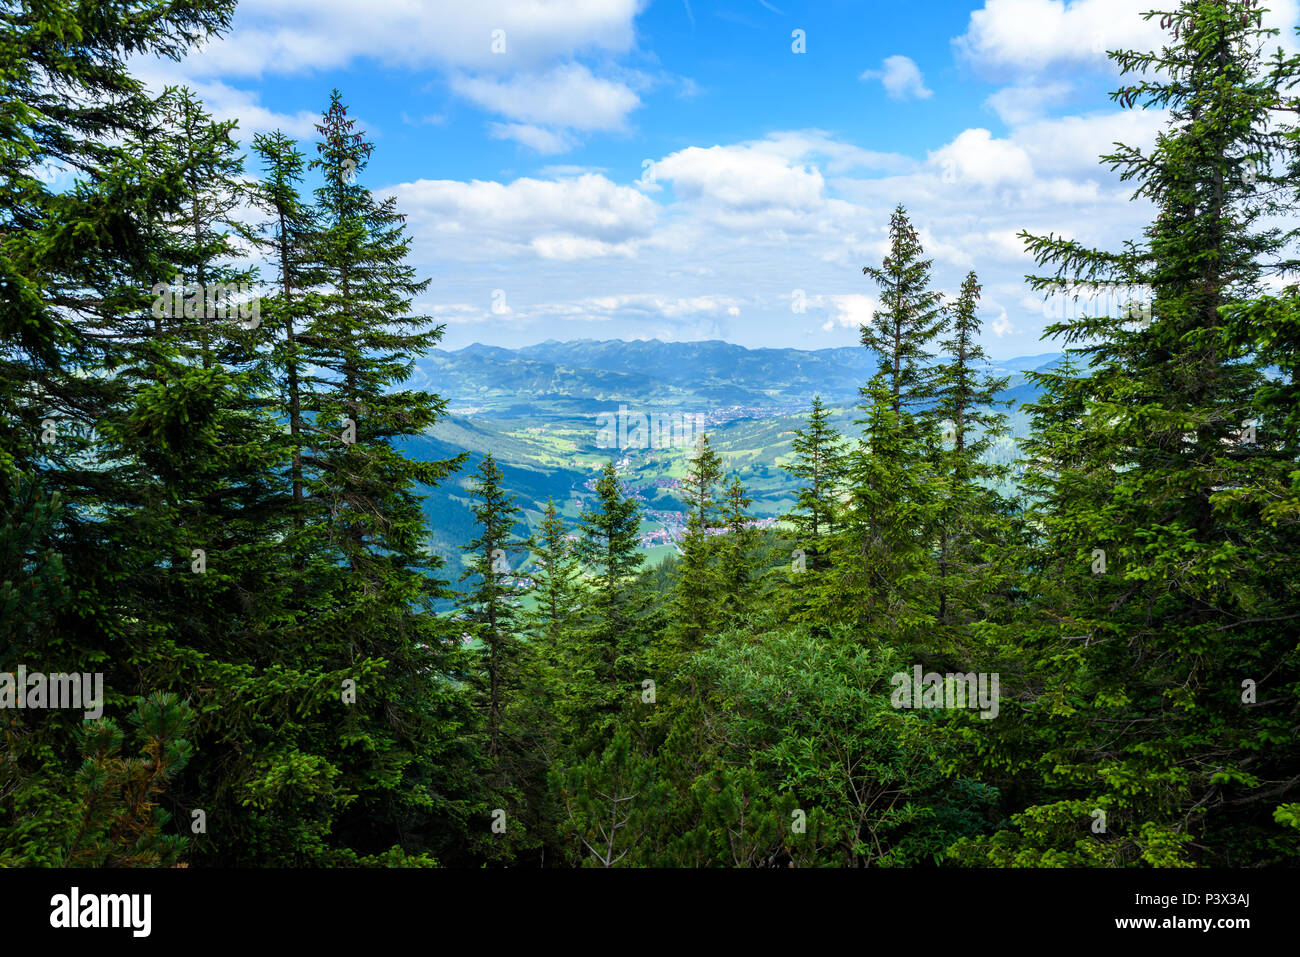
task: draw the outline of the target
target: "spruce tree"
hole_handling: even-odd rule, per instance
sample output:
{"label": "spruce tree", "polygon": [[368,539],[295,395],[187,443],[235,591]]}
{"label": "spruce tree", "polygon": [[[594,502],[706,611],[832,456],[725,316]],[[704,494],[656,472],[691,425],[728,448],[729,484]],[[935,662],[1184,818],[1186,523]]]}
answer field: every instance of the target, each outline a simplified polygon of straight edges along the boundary
{"label": "spruce tree", "polygon": [[[1265,66],[1259,12],[1226,0],[1191,0],[1160,16],[1172,39],[1160,52],[1118,51],[1110,55],[1124,73],[1148,74],[1115,93],[1124,107],[1167,107],[1172,121],[1150,153],[1124,146],[1104,158],[1155,205],[1155,218],[1142,237],[1114,253],[1055,236],[1025,237],[1038,262],[1056,270],[1030,280],[1043,291],[1081,281],[1134,299],[1133,285],[1151,289],[1149,322],[1126,308],[1106,309],[1049,327],[1086,361],[1072,380],[1059,375],[1043,408],[1073,421],[1055,430],[1060,446],[1041,450],[1046,470],[1042,566],[1060,565],[1071,583],[1062,605],[1024,629],[1036,699],[1026,714],[1035,737],[1014,770],[1023,780],[1036,768],[1047,785],[1038,800],[986,852],[998,863],[1179,864],[1279,861],[1294,857],[1272,816],[1298,780],[1294,716],[1284,704],[1297,688],[1295,598],[1273,557],[1290,553],[1247,489],[1268,478],[1275,456],[1294,463],[1297,453],[1269,417],[1252,425],[1256,397],[1266,390],[1259,357],[1240,360],[1224,344],[1233,305],[1257,300],[1268,263],[1277,259],[1286,237],[1268,223],[1256,167],[1286,149],[1285,131],[1273,125],[1296,72],[1278,56]],[[1087,819],[1098,808],[1108,815],[1105,835],[1087,835]]]}
{"label": "spruce tree", "polygon": [[796,431],[791,443],[793,460],[781,467],[801,483],[794,510],[782,518],[793,526],[798,547],[804,552],[806,570],[816,573],[825,570],[825,561],[822,555],[822,539],[834,535],[844,493],[845,461],[844,442],[840,435],[830,424],[830,413],[823,404],[820,396],[814,396],[806,427]]}
{"label": "spruce tree", "polygon": [[846,441],[830,424],[830,414],[819,396],[815,396],[806,427],[796,431],[791,443],[792,459],[781,467],[800,483],[794,508],[781,518],[793,531],[785,586],[776,593],[783,620],[808,621],[813,619],[814,594],[820,589],[822,577],[830,571],[830,555],[848,494],[847,479],[848,450]]}
{"label": "spruce tree", "polygon": [[646,648],[650,639],[644,614],[650,597],[636,588],[636,575],[646,560],[639,547],[641,507],[625,492],[614,464],[609,462],[595,483],[596,505],[582,512],[577,553],[586,568],[586,585],[591,596],[583,603],[588,612],[580,630],[582,661],[574,676],[582,682],[575,690],[591,729],[602,735],[615,715],[633,694],[633,683],[642,679]]}
{"label": "spruce tree", "polygon": [[747,512],[754,501],[734,474],[726,486],[720,506],[720,523],[724,533],[718,547],[717,564],[717,577],[719,592],[717,618],[721,626],[737,626],[754,608],[759,584],[757,572],[762,557],[759,552],[760,535],[753,516]]}
{"label": "spruce tree", "polygon": [[1008,469],[984,461],[994,441],[1007,433],[1006,416],[1000,412],[998,396],[1010,379],[991,375],[985,369],[988,359],[978,341],[981,325],[977,314],[980,286],[975,272],[968,273],[950,313],[950,336],[942,342],[945,358],[937,368],[934,383],[934,412],[943,427],[942,450],[937,457],[937,469],[946,481],[937,518],[937,619],[941,627],[955,622],[958,612],[954,605],[979,606],[992,584],[988,580],[990,545],[1007,510],[992,486],[1005,478]]}
{"label": "spruce tree", "polygon": [[717,485],[721,479],[721,459],[712,448],[707,435],[702,435],[688,463],[686,476],[682,482],[682,494],[688,510],[686,528],[680,547],[681,557],[676,569],[672,620],[666,664],[671,668],[678,667],[681,656],[698,649],[717,620],[719,593],[716,544],[711,533],[721,528]]}
{"label": "spruce tree", "polygon": [[484,457],[473,480],[471,508],[479,529],[478,536],[463,546],[469,561],[460,579],[472,583],[464,601],[464,617],[469,635],[481,643],[487,688],[485,707],[489,757],[496,757],[501,750],[502,716],[506,701],[518,683],[517,664],[522,626],[520,603],[524,590],[517,582],[519,554],[526,553],[532,542],[518,538],[515,532],[521,513],[513,497],[502,488],[503,475],[492,454]]}
{"label": "spruce tree", "polygon": [[920,236],[901,204],[892,212],[889,230],[889,251],[880,267],[865,266],[862,271],[880,286],[880,309],[874,310],[872,320],[861,327],[861,341],[879,360],[879,370],[886,378],[895,415],[924,406],[932,396],[931,342],[946,329],[946,322],[941,293],[930,288],[931,260],[924,259]]}
{"label": "spruce tree", "polygon": [[573,703],[569,694],[576,670],[582,666],[582,657],[576,643],[576,629],[584,613],[581,563],[577,555],[577,542],[570,539],[570,530],[557,510],[553,499],[549,499],[534,537],[535,543],[528,570],[534,606],[523,613],[528,635],[526,654],[531,695],[548,705],[537,710],[546,712],[548,722],[565,723],[573,719]]}
{"label": "spruce tree", "polygon": [[316,261],[317,211],[305,202],[300,192],[306,161],[294,142],[279,131],[254,136],[253,149],[262,162],[263,175],[251,192],[252,204],[270,218],[248,237],[269,260],[273,270],[262,305],[266,327],[274,333],[273,362],[283,386],[281,404],[286,413],[291,464],[292,508],[295,528],[300,537],[306,525],[303,453],[305,442],[303,359],[297,336],[315,304],[312,291],[322,279]]}

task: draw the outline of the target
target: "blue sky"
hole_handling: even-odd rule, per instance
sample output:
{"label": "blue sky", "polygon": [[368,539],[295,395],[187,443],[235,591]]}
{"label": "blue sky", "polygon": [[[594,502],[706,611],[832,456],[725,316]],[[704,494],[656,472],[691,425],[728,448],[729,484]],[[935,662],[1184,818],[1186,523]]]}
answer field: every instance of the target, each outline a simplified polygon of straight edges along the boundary
{"label": "blue sky", "polygon": [[[335,86],[377,146],[360,179],[379,194],[397,194],[413,235],[412,261],[433,281],[417,308],[447,325],[443,346],[528,344],[551,338],[723,339],[746,345],[812,349],[855,344],[877,291],[861,270],[883,257],[890,209],[902,202],[923,234],[938,288],[954,293],[970,268],[982,277],[985,348],[997,359],[1052,350],[1039,337],[1051,313],[1022,281],[1034,269],[1015,233],[1051,231],[1112,248],[1139,233],[1150,211],[1096,161],[1116,141],[1149,146],[1164,116],[1118,109],[1107,96],[1118,80],[1103,50],[1158,44],[1159,28],[1139,16],[1154,0],[933,0],[906,3],[767,0],[483,0],[444,2],[409,0],[244,0],[229,35],[182,61],[137,60],[132,67],[152,84],[183,83],[197,90],[218,117],[239,119],[242,136],[279,127],[311,147],[313,125]],[[1299,0],[1271,0],[1269,19],[1292,49]]]}

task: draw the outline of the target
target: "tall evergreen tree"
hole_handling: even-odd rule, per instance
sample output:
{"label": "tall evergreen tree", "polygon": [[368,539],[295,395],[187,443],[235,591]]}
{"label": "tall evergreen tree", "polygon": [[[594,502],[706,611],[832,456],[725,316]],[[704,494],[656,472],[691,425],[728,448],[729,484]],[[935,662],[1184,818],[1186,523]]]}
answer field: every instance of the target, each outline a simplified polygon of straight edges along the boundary
{"label": "tall evergreen tree", "polygon": [[640,507],[624,490],[613,462],[609,462],[595,483],[596,505],[582,512],[577,553],[586,566],[586,582],[591,594],[583,606],[590,610],[580,632],[584,662],[574,675],[584,679],[582,687],[575,688],[575,694],[582,700],[585,712],[594,722],[593,730],[602,733],[633,692],[633,682],[640,680],[650,636],[644,615],[650,597],[637,590],[635,577],[646,559],[639,549]]}
{"label": "tall evergreen tree", "polygon": [[865,266],[862,271],[880,286],[880,309],[874,311],[872,321],[861,327],[861,343],[877,356],[890,393],[894,414],[898,417],[905,409],[914,410],[926,404],[932,395],[931,342],[945,330],[946,322],[941,293],[930,288],[932,260],[924,259],[920,236],[901,204],[892,212],[889,230],[889,251],[880,267]]}
{"label": "tall evergreen tree", "polygon": [[936,465],[946,481],[937,518],[937,619],[941,627],[955,622],[957,611],[953,604],[979,605],[989,590],[989,541],[1007,509],[991,486],[1007,478],[1008,467],[990,464],[984,458],[996,440],[1007,434],[1006,416],[1000,412],[998,396],[1010,379],[989,374],[984,368],[989,360],[977,340],[981,326],[977,313],[980,288],[975,272],[969,273],[951,310],[950,336],[942,342],[945,358],[936,369],[934,414],[941,419],[943,448]]}
{"label": "tall evergreen tree", "polygon": [[848,622],[897,635],[913,633],[933,621],[924,606],[924,593],[930,578],[930,547],[936,500],[933,473],[926,463],[925,447],[913,425],[915,420],[909,411],[896,412],[888,375],[882,369],[863,390],[864,436],[848,457],[847,473],[851,492],[839,530],[830,542],[830,572],[814,584],[813,615],[821,621]]}
{"label": "tall evergreen tree", "polygon": [[484,457],[473,480],[471,508],[479,528],[479,535],[463,547],[470,560],[460,580],[473,583],[466,597],[464,616],[470,635],[481,643],[487,682],[485,707],[489,757],[496,757],[501,750],[502,718],[506,700],[518,682],[517,665],[522,629],[521,599],[525,591],[517,582],[520,553],[526,553],[532,542],[518,538],[515,532],[521,513],[514,498],[502,488],[503,475],[492,454]]}
{"label": "tall evergreen tree", "polygon": [[804,552],[805,569],[814,573],[824,570],[825,562],[822,556],[822,540],[835,534],[838,515],[843,503],[845,470],[844,440],[830,424],[830,414],[819,396],[815,396],[806,427],[796,431],[791,441],[793,460],[783,466],[784,470],[801,483],[794,510],[783,518],[793,526],[798,547]]}
{"label": "tall evergreen tree", "polygon": [[[1227,308],[1257,299],[1268,262],[1279,257],[1285,237],[1268,224],[1255,165],[1286,149],[1285,132],[1274,124],[1296,65],[1262,60],[1260,13],[1229,0],[1191,0],[1160,16],[1173,38],[1160,52],[1112,52],[1122,71],[1149,75],[1115,94],[1124,106],[1168,107],[1172,121],[1150,153],[1126,146],[1104,158],[1156,206],[1144,237],[1115,254],[1055,236],[1025,238],[1040,264],[1055,264],[1055,273],[1031,279],[1040,290],[1080,281],[1108,289],[1151,288],[1151,321],[1135,323],[1127,309],[1105,310],[1049,327],[1087,361],[1074,380],[1058,375],[1044,407],[1074,418],[1059,449],[1047,449],[1042,568],[1059,563],[1069,577],[1063,605],[1023,630],[1020,650],[1031,658],[1036,699],[1026,715],[1037,736],[1013,767],[1022,781],[1036,768],[1047,786],[1019,820],[1020,832],[1005,833],[987,848],[993,861],[1022,864],[1048,860],[1098,864],[1274,862],[1294,857],[1294,842],[1272,818],[1300,781],[1292,700],[1297,686],[1295,596],[1271,556],[1294,555],[1245,489],[1267,479],[1275,456],[1293,463],[1297,455],[1268,418],[1246,432],[1263,377],[1260,361],[1238,361],[1224,346]],[[1086,824],[1095,808],[1107,813],[1106,833],[1087,837]]]}
{"label": "tall evergreen tree", "polygon": [[[319,231],[317,210],[303,201],[301,188],[306,162],[296,143],[279,131],[254,136],[253,149],[263,164],[263,175],[251,192],[252,203],[270,219],[247,237],[269,259],[273,270],[269,292],[262,300],[265,325],[276,334],[272,360],[283,385],[281,404],[286,413],[289,436],[293,519],[300,538],[306,524],[303,454],[306,436],[304,409],[303,359],[297,336],[315,304],[312,290],[323,280],[316,262],[316,236]],[[301,553],[296,562],[301,565]]]}
{"label": "tall evergreen tree", "polygon": [[680,547],[681,559],[677,567],[667,663],[670,668],[677,668],[682,656],[698,649],[716,621],[718,613],[719,585],[717,571],[717,550],[711,533],[721,528],[718,485],[721,479],[721,459],[712,448],[707,435],[702,435],[688,463],[687,474],[682,483],[682,494],[688,509],[686,528]]}
{"label": "tall evergreen tree", "polygon": [[717,579],[719,587],[718,623],[725,626],[738,624],[753,610],[759,584],[756,574],[762,557],[759,553],[760,535],[753,516],[748,513],[754,501],[734,474],[726,486],[720,506],[720,523],[724,533],[718,549],[717,564]]}

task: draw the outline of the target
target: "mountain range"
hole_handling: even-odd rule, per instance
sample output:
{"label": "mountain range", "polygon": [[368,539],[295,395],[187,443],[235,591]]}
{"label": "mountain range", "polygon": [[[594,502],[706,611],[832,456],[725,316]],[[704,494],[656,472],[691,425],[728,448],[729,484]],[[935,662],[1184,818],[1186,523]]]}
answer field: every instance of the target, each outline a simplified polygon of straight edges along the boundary
{"label": "mountain range", "polygon": [[[833,423],[846,437],[857,437],[859,390],[878,368],[878,359],[862,346],[806,350],[787,348],[749,349],[723,341],[667,342],[652,340],[554,340],[514,349],[476,344],[457,350],[433,350],[419,361],[408,386],[438,393],[447,401],[450,414],[425,435],[407,442],[408,454],[439,459],[468,449],[471,458],[461,473],[429,492],[424,505],[433,530],[430,547],[458,570],[460,546],[475,535],[469,500],[471,475],[485,454],[492,453],[503,470],[507,489],[517,497],[528,530],[534,528],[549,497],[571,525],[588,505],[597,472],[612,458],[628,490],[644,507],[642,543],[654,560],[672,551],[684,521],[684,508],[674,489],[684,472],[693,437],[702,429],[722,456],[725,472],[737,474],[754,500],[753,513],[766,525],[793,505],[795,486],[780,465],[789,458],[792,431],[803,426],[814,394],[833,410]],[[1058,352],[990,362],[987,371],[1010,380],[999,398],[1011,401],[1011,434],[989,453],[1002,462],[1015,457],[1015,438],[1025,432],[1026,420],[1017,407],[1038,393],[1024,373],[1050,367],[1062,357]],[[624,433],[631,441],[611,442],[600,426],[619,414],[629,423],[698,427],[655,435],[673,440],[662,447],[631,425]]]}

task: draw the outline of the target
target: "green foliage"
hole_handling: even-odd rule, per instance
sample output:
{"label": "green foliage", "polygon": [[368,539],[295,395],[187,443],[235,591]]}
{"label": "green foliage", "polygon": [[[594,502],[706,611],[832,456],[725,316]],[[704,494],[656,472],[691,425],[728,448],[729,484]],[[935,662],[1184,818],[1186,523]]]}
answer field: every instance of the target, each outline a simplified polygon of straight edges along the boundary
{"label": "green foliage", "polygon": [[130,720],[140,756],[123,756],[126,737],[110,717],[88,722],[76,732],[81,765],[69,779],[49,775],[49,765],[38,769],[26,767],[26,756],[36,757],[30,732],[17,720],[8,721],[5,730],[5,760],[0,766],[2,805],[7,824],[0,847],[0,866],[119,867],[175,866],[185,850],[187,839],[168,830],[171,815],[160,803],[163,793],[185,767],[191,755],[189,736],[195,719],[191,708],[171,695],[159,694],[137,699]]}
{"label": "green foliage", "polygon": [[[1122,146],[1105,159],[1156,211],[1148,229],[1113,252],[1055,236],[1023,236],[1044,275],[1028,277],[1036,291],[1111,291],[1141,306],[1056,323],[1066,358],[1032,376],[1040,398],[1015,414],[1029,429],[1012,483],[1010,422],[998,398],[1009,388],[978,345],[980,283],[972,270],[951,303],[931,287],[931,264],[906,209],[893,210],[884,262],[863,272],[879,286],[879,308],[864,329],[859,426],[815,397],[782,469],[742,485],[734,432],[705,436],[688,457],[604,465],[577,520],[554,500],[602,456],[517,470],[530,494],[508,492],[513,461],[490,451],[463,484],[446,483],[469,455],[432,429],[448,414],[442,397],[406,385],[444,330],[411,306],[430,284],[414,272],[403,213],[364,183],[374,147],[333,90],[310,163],[284,133],[254,136],[255,177],[238,151],[236,124],[215,121],[189,89],[149,96],[123,65],[137,53],[176,57],[229,27],[230,1],[130,6],[20,3],[0,17],[0,523],[0,668],[103,674],[107,718],[53,708],[0,712],[0,866],[821,866],[1170,867],[1293,864],[1297,861],[1300,668],[1300,296],[1294,283],[1300,135],[1292,119],[1300,59],[1266,55],[1258,10],[1227,0],[1187,0],[1159,17],[1171,36],[1159,52],[1116,51],[1123,106],[1169,109],[1171,122],[1148,153]],[[999,677],[1000,711],[903,705],[890,690],[917,667]],[[641,519],[677,495],[688,515],[676,556],[647,568]],[[210,287],[263,281],[241,253],[250,243],[270,268],[252,323],[208,309]],[[550,369],[604,399],[651,347],[628,343],[626,371]],[[472,525],[456,595],[429,543]],[[457,511],[431,528],[424,498],[442,482]],[[788,419],[754,425],[749,439],[779,450]],[[58,189],[34,173],[46,163],[85,173]],[[628,481],[638,467],[671,475],[648,494]],[[784,525],[761,532],[754,517],[784,512]]]}

